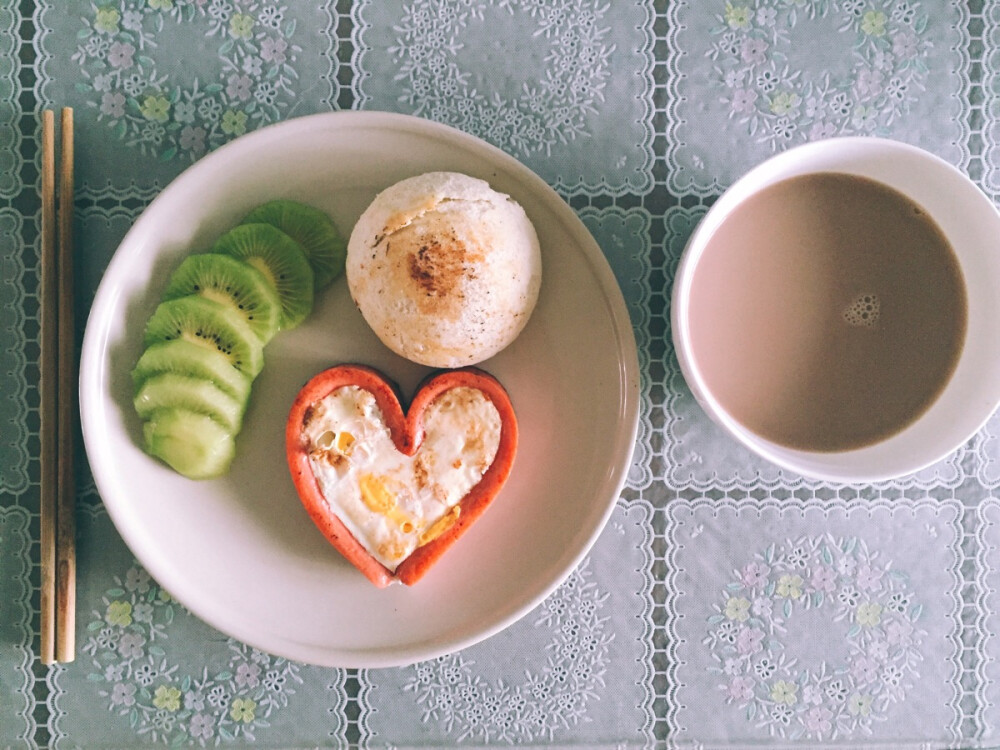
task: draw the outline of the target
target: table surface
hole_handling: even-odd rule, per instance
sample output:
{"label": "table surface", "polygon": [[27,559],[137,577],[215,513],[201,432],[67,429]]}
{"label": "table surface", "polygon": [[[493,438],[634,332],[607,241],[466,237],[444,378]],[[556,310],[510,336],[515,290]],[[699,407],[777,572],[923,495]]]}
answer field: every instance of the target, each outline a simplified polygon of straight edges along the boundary
{"label": "table surface", "polygon": [[[917,474],[872,486],[840,486],[805,479],[757,459],[720,432],[697,406],[682,379],[670,341],[669,295],[679,252],[708,205],[741,174],[770,155],[797,144],[840,135],[883,136],[924,147],[966,172],[994,202],[1000,191],[1000,2],[974,0],[317,0],[1,0],[0,5],[0,419],[0,747],[262,746],[556,745],[573,747],[805,745],[983,746],[1000,743],[1000,594],[1000,417],[949,457]],[[310,113],[353,109],[401,111],[446,123],[486,139],[532,168],[574,208],[597,240],[624,291],[640,353],[642,409],[632,467],[612,518],[586,560],[555,593],[511,628],[469,649],[431,661],[395,669],[330,669],[295,663],[249,648],[200,623],[143,571],[108,519],[79,449],[77,660],[46,668],[36,658],[39,596],[38,403],[39,111],[64,106],[77,111],[76,290],[79,336],[104,269],[130,225],[159,191],[201,155],[254,128]]]}

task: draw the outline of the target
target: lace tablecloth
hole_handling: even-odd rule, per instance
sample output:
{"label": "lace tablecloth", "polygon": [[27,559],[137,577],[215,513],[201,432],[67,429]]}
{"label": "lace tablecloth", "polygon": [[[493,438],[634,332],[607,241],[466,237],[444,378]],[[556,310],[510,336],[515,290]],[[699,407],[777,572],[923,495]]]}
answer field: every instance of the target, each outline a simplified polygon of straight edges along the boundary
{"label": "lace tablecloth", "polygon": [[[1000,744],[1000,499],[1000,417],[952,455],[918,474],[875,486],[838,486],[804,479],[757,459],[719,431],[694,402],[679,372],[670,341],[669,296],[677,255],[707,206],[744,171],[773,153],[806,141],[853,133],[885,136],[925,147],[968,173],[995,200],[1000,187],[1000,3],[984,0],[333,0],[0,0],[0,419],[0,747],[262,746],[412,746],[524,744],[601,747],[804,745],[980,746]],[[191,616],[143,571],[115,532],[80,455],[78,657],[72,664],[44,667],[38,662],[38,112],[69,105],[77,112],[77,317],[81,329],[101,274],[126,230],[157,192],[200,155],[259,126],[313,112],[364,108],[412,113],[472,132],[524,161],[565,197],[593,233],[622,285],[639,343],[643,404],[633,466],[613,517],[587,559],[551,597],[510,629],[460,653],[394,670],[337,670],[292,663],[226,638]]]}

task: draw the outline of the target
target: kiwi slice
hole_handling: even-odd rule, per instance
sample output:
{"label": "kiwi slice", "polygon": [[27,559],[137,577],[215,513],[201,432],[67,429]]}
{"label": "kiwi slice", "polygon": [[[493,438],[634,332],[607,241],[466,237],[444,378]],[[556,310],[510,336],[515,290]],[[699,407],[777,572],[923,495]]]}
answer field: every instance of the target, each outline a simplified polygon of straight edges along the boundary
{"label": "kiwi slice", "polygon": [[145,447],[147,453],[162,460],[180,474],[192,479],[203,479],[220,476],[227,472],[235,453],[235,441],[233,435],[214,419],[206,415],[179,408],[167,408],[153,412],[143,427]]}
{"label": "kiwi slice", "polygon": [[229,256],[212,253],[187,256],[171,277],[162,299],[169,300],[195,294],[235,308],[241,313],[260,340],[266,344],[278,330],[281,312],[280,301],[275,291],[268,281],[258,270]]}
{"label": "kiwi slice", "polygon": [[261,205],[249,213],[242,223],[263,223],[272,225],[287,234],[301,246],[314,272],[316,290],[325,287],[343,273],[346,256],[346,242],[328,215],[317,208],[287,199],[277,199]]}
{"label": "kiwi slice", "polygon": [[134,399],[134,406],[138,415],[143,419],[150,418],[156,410],[171,408],[183,409],[211,417],[234,435],[240,431],[246,403],[239,401],[206,379],[173,373],[161,373],[148,378],[139,389]]}
{"label": "kiwi slice", "polygon": [[229,255],[254,267],[265,276],[277,292],[282,304],[281,328],[288,329],[293,328],[302,322],[312,309],[314,298],[314,274],[302,248],[284,232],[268,224],[251,223],[238,226],[223,235],[212,248],[212,252]]}
{"label": "kiwi slice", "polygon": [[154,344],[145,350],[132,372],[133,381],[137,391],[149,377],[163,373],[172,373],[191,376],[209,380],[221,390],[241,403],[247,402],[251,391],[251,378],[235,368],[228,357],[219,351],[182,339],[176,339]]}
{"label": "kiwi slice", "polygon": [[192,295],[160,303],[147,323],[144,341],[146,348],[161,342],[182,339],[218,351],[225,355],[233,366],[251,378],[256,377],[263,365],[263,346],[241,314],[235,309],[196,295]]}

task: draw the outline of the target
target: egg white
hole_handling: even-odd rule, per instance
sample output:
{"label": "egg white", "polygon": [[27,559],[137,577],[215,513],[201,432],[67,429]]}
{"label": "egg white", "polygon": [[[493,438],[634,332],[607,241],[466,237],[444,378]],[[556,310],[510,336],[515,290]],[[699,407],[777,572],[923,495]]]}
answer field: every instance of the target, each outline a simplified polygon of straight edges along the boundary
{"label": "egg white", "polygon": [[501,425],[499,412],[490,400],[476,388],[456,387],[442,393],[427,406],[424,413],[425,438],[413,458],[398,452],[373,394],[358,386],[342,386],[315,404],[305,430],[312,469],[326,503],[370,554],[392,571],[432,534],[440,530],[455,507],[480,480],[494,460],[499,444]]}

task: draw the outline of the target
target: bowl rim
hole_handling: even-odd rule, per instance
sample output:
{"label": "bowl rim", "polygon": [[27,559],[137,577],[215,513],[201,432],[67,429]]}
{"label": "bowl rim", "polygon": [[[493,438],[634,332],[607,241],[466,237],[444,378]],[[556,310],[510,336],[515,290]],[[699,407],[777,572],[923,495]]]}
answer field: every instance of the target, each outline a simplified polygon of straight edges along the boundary
{"label": "bowl rim", "polygon": [[[990,381],[988,397],[971,402],[963,412],[961,436],[924,445],[922,450],[902,456],[890,454],[900,435],[909,438],[942,399],[943,390],[923,415],[899,432],[883,440],[851,450],[830,452],[796,450],[762,438],[730,415],[707,386],[692,354],[688,305],[692,280],[709,239],[722,221],[748,197],[777,182],[799,175],[827,172],[858,174],[888,184],[922,205],[912,194],[911,186],[867,173],[869,161],[874,172],[912,166],[951,181],[961,191],[954,201],[1000,237],[1000,211],[963,171],[922,148],[891,139],[863,136],[832,138],[796,146],[762,161],[729,186],[703,216],[685,244],[676,269],[671,296],[671,337],[681,373],[699,405],[728,435],[763,459],[808,478],[837,483],[872,483],[885,481],[917,472],[946,457],[976,435],[1000,404],[1000,372]],[[967,260],[953,241],[953,234],[944,231],[955,250],[969,292],[970,288]],[[967,356],[972,340],[968,331],[956,371]],[[879,453],[887,461],[883,466],[872,460]],[[927,210],[940,225],[941,212]],[[1000,327],[1000,308],[991,316]],[[944,390],[949,390],[955,377],[953,373]],[[1000,360],[1000,344],[994,347]]]}

